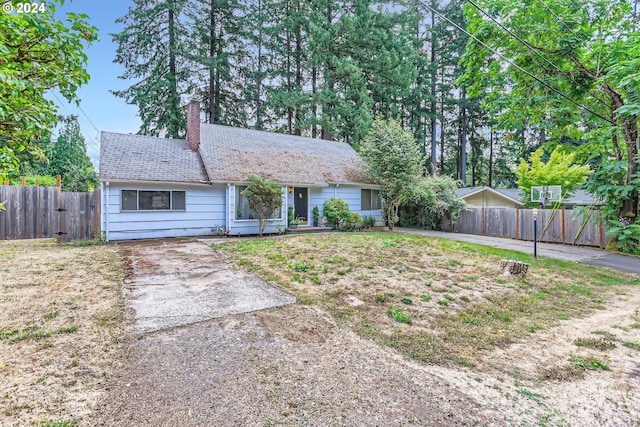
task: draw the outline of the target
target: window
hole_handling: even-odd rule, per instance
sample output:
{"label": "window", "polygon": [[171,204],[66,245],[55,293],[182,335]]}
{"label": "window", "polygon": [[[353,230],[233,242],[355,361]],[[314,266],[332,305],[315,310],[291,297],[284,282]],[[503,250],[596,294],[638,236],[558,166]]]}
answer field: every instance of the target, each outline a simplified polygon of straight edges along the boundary
{"label": "window", "polygon": [[377,210],[382,208],[382,200],[380,196],[379,190],[365,189],[361,189],[361,210],[365,211],[366,210]]}
{"label": "window", "polygon": [[[236,186],[236,207],[235,220],[259,220],[259,215],[254,211],[249,208],[248,200],[242,193],[246,188],[246,186]],[[276,209],[269,217],[269,219],[281,219],[281,209]]]}
{"label": "window", "polygon": [[185,191],[154,191],[132,190],[122,190],[122,211],[130,211],[171,210],[182,211],[186,210],[186,196]]}

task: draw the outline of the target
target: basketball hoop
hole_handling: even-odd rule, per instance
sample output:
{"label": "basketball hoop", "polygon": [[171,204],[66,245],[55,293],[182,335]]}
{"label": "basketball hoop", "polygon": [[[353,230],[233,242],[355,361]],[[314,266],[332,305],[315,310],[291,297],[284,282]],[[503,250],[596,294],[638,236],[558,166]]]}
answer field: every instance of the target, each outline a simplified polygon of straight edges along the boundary
{"label": "basketball hoop", "polygon": [[537,202],[540,204],[540,208],[544,209],[551,203],[556,202],[560,202],[562,199],[562,185],[548,185],[546,186],[535,186],[531,187],[531,202]]}

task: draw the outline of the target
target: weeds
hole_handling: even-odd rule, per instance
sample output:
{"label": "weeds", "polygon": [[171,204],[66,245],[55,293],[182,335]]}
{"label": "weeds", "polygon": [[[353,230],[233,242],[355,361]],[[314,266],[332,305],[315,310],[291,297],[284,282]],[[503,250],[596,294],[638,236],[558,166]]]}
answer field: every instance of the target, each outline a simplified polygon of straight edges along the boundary
{"label": "weeds", "polygon": [[390,315],[393,320],[400,323],[411,324],[411,318],[404,313],[402,309],[392,309],[388,310],[388,312],[389,316]]}

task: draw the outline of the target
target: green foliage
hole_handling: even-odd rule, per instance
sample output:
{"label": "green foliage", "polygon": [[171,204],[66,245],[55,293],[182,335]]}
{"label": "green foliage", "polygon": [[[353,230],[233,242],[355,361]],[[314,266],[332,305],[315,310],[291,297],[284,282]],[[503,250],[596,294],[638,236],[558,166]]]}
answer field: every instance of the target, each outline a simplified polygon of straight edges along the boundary
{"label": "green foliage", "polygon": [[273,214],[281,208],[282,204],[282,198],[283,192],[279,184],[267,180],[253,174],[250,178],[250,182],[242,193],[247,199],[249,208],[258,214],[259,224],[259,235],[262,236],[268,220]]}
{"label": "green foliage", "polygon": [[616,247],[619,251],[637,256],[640,256],[640,224],[636,223],[632,223],[626,218],[621,221],[614,221],[613,224],[616,225],[607,232],[608,235],[617,236]]}
{"label": "green foliage", "polygon": [[[504,31],[472,5],[466,5],[465,14],[469,22],[468,29],[477,39],[469,39],[463,62],[467,71],[460,81],[469,85],[471,95],[479,94],[487,87],[495,88],[495,94],[487,104],[502,129],[525,139],[527,128],[539,131],[537,146],[542,145],[548,150],[571,141],[577,160],[590,162],[595,170],[588,183],[590,193],[599,195],[622,194],[624,198],[609,197],[605,199],[609,218],[631,217],[633,222],[638,214],[638,186],[628,191],[637,177],[639,160],[637,142],[640,81],[637,77],[640,66],[640,34],[637,30],[637,19],[628,1],[612,2],[587,0],[577,9],[560,0],[527,3],[527,7],[505,0],[479,0],[478,6],[487,11],[518,37],[506,37]],[[502,57],[519,66],[511,66],[495,58],[487,47],[500,51]],[[613,179],[604,169],[619,169]]]}
{"label": "green foliage", "polygon": [[350,231],[359,230],[362,226],[362,222],[363,222],[361,214],[356,212],[351,212],[348,216],[345,223],[343,225],[342,230],[346,231]]}
{"label": "green foliage", "polygon": [[[99,185],[99,179],[92,163],[86,152],[87,147],[84,138],[81,133],[77,116],[59,116],[58,119],[62,126],[56,139],[48,137],[42,140],[41,145],[47,160],[42,162],[22,162],[20,170],[21,174],[27,175],[31,174],[46,175],[51,176],[45,180],[46,185],[56,185],[55,175],[61,175],[62,189],[66,191],[83,192],[91,191]],[[45,185],[42,180],[39,185]]]}
{"label": "green foliage", "polygon": [[518,179],[517,184],[520,190],[524,193],[523,202],[529,205],[533,205],[530,199],[531,189],[534,186],[557,185],[562,185],[562,194],[563,198],[570,197],[574,194],[577,187],[584,182],[591,172],[589,165],[580,166],[575,164],[576,152],[569,152],[561,146],[556,146],[546,163],[543,160],[544,151],[540,148],[530,155],[530,164],[521,158],[520,163],[516,170],[516,175]]}
{"label": "green foliage", "polygon": [[410,132],[403,130],[401,124],[394,120],[377,119],[373,124],[370,132],[361,146],[360,154],[369,172],[381,189],[381,193],[385,200],[386,217],[391,231],[399,219],[398,212],[401,195],[405,188],[419,180],[424,168],[424,164],[419,148]]}
{"label": "green foliage", "polygon": [[400,201],[400,225],[408,227],[417,227],[435,230],[440,229],[443,221],[454,222],[459,218],[465,204],[457,195],[458,182],[448,177],[440,176],[423,178],[406,187],[401,194]]}
{"label": "green foliage", "polygon": [[374,227],[376,223],[376,219],[374,216],[368,215],[369,216],[365,216],[362,220],[362,226],[369,229]]}
{"label": "green foliage", "polygon": [[347,202],[342,199],[333,197],[329,199],[324,202],[323,209],[323,214],[327,219],[328,223],[332,226],[333,229],[338,229],[350,219],[351,213]]}
{"label": "green foliage", "polygon": [[287,214],[288,224],[297,223],[295,220],[294,213],[294,206],[289,206],[287,210]]}
{"label": "green foliage", "polygon": [[312,215],[314,223],[315,224],[317,224],[319,220],[319,210],[318,206],[314,206],[313,210],[312,211]]}
{"label": "green foliage", "polygon": [[[57,180],[55,177],[48,175],[26,175],[25,178],[25,186],[35,186],[37,181],[39,186],[54,186],[57,184]],[[17,178],[10,180],[10,185],[18,186],[22,186],[22,177]]]}
{"label": "green foliage", "polygon": [[69,101],[79,102],[76,92],[81,85],[88,82],[89,76],[85,69],[87,58],[84,52],[85,45],[97,40],[97,29],[88,23],[88,16],[69,12],[64,20],[56,20],[56,5],[62,3],[58,0],[46,2],[47,13],[0,13],[0,95],[0,169],[0,181],[17,172],[19,164],[18,155],[22,154],[28,158],[43,159],[39,141],[56,125],[55,104],[43,95],[49,90],[57,89],[63,97]]}
{"label": "green foliage", "polygon": [[112,35],[114,42],[118,45],[114,62],[123,66],[125,71],[121,78],[137,81],[127,89],[112,92],[117,96],[124,99],[128,104],[138,105],[138,114],[142,122],[139,134],[177,138],[184,136],[186,128],[186,119],[181,107],[180,95],[189,91],[187,84],[188,76],[188,68],[186,59],[183,55],[188,52],[185,46],[185,28],[181,19],[186,0],[135,0],[126,15],[115,21],[125,26],[121,32]]}
{"label": "green foliage", "polygon": [[411,318],[407,315],[406,315],[402,309],[398,308],[396,309],[392,309],[388,310],[388,313],[395,322],[402,323],[411,324]]}

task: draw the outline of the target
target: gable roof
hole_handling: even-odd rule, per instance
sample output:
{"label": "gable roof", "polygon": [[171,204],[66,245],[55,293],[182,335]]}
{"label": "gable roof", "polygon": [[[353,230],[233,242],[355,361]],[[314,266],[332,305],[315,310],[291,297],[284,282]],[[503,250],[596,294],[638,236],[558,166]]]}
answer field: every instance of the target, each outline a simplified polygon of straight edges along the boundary
{"label": "gable roof", "polygon": [[180,140],[137,135],[102,132],[101,137],[100,168],[100,179],[104,181],[113,180],[173,182],[204,183],[208,181],[202,160],[198,154],[190,150],[188,143],[184,140]]}
{"label": "gable roof", "polygon": [[186,140],[142,136],[137,135],[102,132],[101,139],[100,175],[102,181],[113,180],[202,183],[207,182],[240,183],[248,182],[251,175],[256,174],[278,183],[292,185],[375,184],[360,165],[361,160],[353,148],[345,143],[225,126],[200,123],[200,153],[191,151]]}
{"label": "gable roof", "polygon": [[480,193],[484,191],[492,193],[498,197],[505,199],[520,206],[524,206],[524,205],[517,196],[510,192],[506,192],[500,191],[502,189],[494,189],[490,187],[486,186],[481,186],[479,187],[467,187],[459,188],[457,193],[459,198],[464,199],[476,194]]}
{"label": "gable roof", "polygon": [[360,158],[352,147],[347,143],[288,135],[219,125],[201,124],[200,129],[201,138],[200,151],[210,180],[214,182],[248,182],[250,175],[257,174],[277,183],[292,184],[317,185],[358,183],[363,184],[374,184],[360,165]]}
{"label": "gable roof", "polygon": [[[523,206],[522,198],[524,194],[520,189],[514,188],[493,188],[485,186],[479,187],[467,187],[458,189],[458,197],[463,199],[483,191],[488,191],[499,194],[510,200],[518,203]],[[576,190],[575,194],[571,197],[563,200],[562,203],[566,205],[588,206],[589,204],[599,205],[605,204],[603,202],[596,199],[590,194],[584,190]]]}

